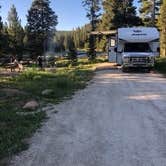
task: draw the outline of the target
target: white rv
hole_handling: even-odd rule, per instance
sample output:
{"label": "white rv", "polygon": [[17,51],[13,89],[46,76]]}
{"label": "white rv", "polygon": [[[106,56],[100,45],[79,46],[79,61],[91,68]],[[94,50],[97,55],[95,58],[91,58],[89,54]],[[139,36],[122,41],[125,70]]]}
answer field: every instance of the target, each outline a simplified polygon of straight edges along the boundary
{"label": "white rv", "polygon": [[123,68],[138,67],[150,68],[154,66],[154,61],[156,56],[159,56],[159,33],[157,29],[152,27],[138,27],[136,28],[119,28],[117,34],[116,49],[110,49],[110,53],[109,57],[110,61],[115,61],[119,64],[122,65]]}

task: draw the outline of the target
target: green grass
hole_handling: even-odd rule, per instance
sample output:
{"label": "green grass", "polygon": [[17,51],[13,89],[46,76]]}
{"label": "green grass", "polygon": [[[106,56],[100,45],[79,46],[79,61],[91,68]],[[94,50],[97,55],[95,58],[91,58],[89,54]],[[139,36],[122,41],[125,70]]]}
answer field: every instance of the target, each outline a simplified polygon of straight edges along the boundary
{"label": "green grass", "polygon": [[[27,93],[23,96],[19,94],[12,96],[14,95],[8,96],[4,91],[0,97],[0,159],[1,159],[7,156],[11,156],[13,154],[25,149],[27,147],[27,143],[24,140],[25,138],[30,137],[33,132],[38,128],[39,128],[42,121],[46,117],[44,112],[23,116],[17,114],[22,111],[22,107],[21,106],[26,100],[30,99],[30,97]],[[7,85],[6,88],[10,88],[10,85]],[[13,85],[12,88],[14,87]]]}
{"label": "green grass", "polygon": [[161,73],[166,74],[166,57],[160,57],[162,58],[158,58],[156,61],[155,65],[155,69]]}
{"label": "green grass", "polygon": [[[36,98],[53,102],[56,102],[60,100],[64,97],[70,95],[76,90],[85,87],[86,83],[91,77],[92,71],[88,69],[81,68],[64,68],[62,69],[57,71],[53,73],[51,72],[47,72],[39,71],[31,69],[25,72],[21,75],[13,79],[11,79],[9,83],[20,89],[25,91],[33,96],[36,96]],[[46,97],[41,96],[42,91],[46,89],[51,89],[55,92]]]}
{"label": "green grass", "polygon": [[[89,61],[88,58],[82,58],[78,59],[78,60],[75,64],[75,66],[86,65],[91,65],[89,64],[93,65],[99,63],[107,62],[108,60],[109,59],[105,56],[99,56],[101,57],[97,57],[94,61]],[[59,67],[67,67],[71,66],[71,61],[66,59],[60,59],[62,60],[57,60],[56,62],[56,66]]]}
{"label": "green grass", "polygon": [[[45,104],[49,102],[56,103],[64,99],[64,97],[69,97],[77,90],[85,87],[87,83],[93,76],[92,66],[87,65],[87,66],[70,67],[58,69],[54,72],[43,71],[39,71],[35,68],[31,68],[16,77],[12,77],[8,78],[2,77],[0,79],[0,89],[4,89],[5,88],[18,90],[20,93],[14,95],[8,94],[5,92],[0,91],[0,159],[3,159],[4,157],[8,157],[27,148],[27,145],[25,139],[33,134],[36,130],[36,129],[40,127],[42,121],[46,118],[46,114],[44,112],[40,112],[35,114],[21,116],[18,112],[22,112],[22,106],[28,101],[34,99],[41,103],[41,104]],[[54,92],[47,96],[42,96],[41,94],[44,89],[52,89]]]}
{"label": "green grass", "polygon": [[44,113],[40,113],[32,115],[22,116],[15,114],[19,111],[17,109],[13,109],[12,105],[10,105],[6,107],[6,109],[3,107],[0,108],[2,109],[0,112],[0,158],[7,157],[5,156],[10,156],[14,153],[18,152],[27,148],[27,144],[26,143],[23,139],[28,137],[39,127],[41,122],[45,116],[45,114]]}

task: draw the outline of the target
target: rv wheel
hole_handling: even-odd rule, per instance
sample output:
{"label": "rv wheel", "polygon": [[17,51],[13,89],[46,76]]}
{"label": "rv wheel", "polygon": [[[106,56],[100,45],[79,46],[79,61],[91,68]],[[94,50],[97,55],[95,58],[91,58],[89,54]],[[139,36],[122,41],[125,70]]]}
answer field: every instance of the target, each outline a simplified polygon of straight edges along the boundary
{"label": "rv wheel", "polygon": [[152,69],[151,67],[148,68],[147,69],[146,67],[145,72],[150,73]]}

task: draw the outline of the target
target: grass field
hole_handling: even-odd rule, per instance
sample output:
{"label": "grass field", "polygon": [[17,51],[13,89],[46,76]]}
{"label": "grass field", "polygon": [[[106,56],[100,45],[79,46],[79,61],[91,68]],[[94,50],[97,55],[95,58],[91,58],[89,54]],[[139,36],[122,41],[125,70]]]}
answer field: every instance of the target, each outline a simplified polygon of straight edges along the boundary
{"label": "grass field", "polygon": [[[108,62],[108,58],[105,56],[99,56],[101,57],[97,57],[94,61],[89,61],[88,58],[78,58],[77,63],[76,61],[75,66],[85,65],[89,65],[89,64],[93,65],[99,63]],[[67,59],[60,59],[62,60],[58,60],[56,63],[56,66],[59,67],[67,67],[71,65],[71,61]]]}
{"label": "grass field", "polygon": [[[25,103],[33,99],[40,103],[41,107],[48,103],[56,103],[63,100],[65,97],[69,97],[77,90],[85,87],[88,81],[92,78],[93,74],[92,65],[81,66],[64,68],[57,69],[54,71],[40,71],[35,68],[30,68],[25,71],[17,76],[13,77],[0,77],[0,159],[7,157],[9,157],[15,153],[27,148],[27,143],[25,140],[31,136],[40,126],[42,121],[46,118],[46,112],[39,112],[34,114],[26,115],[21,115],[18,113],[26,110],[21,109]],[[42,96],[41,94],[44,89],[52,89],[54,92],[47,96]]]}

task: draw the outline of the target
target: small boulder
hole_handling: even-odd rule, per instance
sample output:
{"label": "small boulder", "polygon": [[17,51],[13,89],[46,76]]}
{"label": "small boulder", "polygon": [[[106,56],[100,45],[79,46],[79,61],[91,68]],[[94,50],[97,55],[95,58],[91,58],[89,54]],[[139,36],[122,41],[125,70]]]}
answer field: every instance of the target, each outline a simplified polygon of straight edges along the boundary
{"label": "small boulder", "polygon": [[35,110],[36,109],[39,107],[39,103],[36,101],[30,101],[26,103],[23,107],[23,109]]}
{"label": "small boulder", "polygon": [[52,94],[53,94],[53,90],[51,89],[46,89],[42,91],[42,95],[44,96],[48,96]]}

